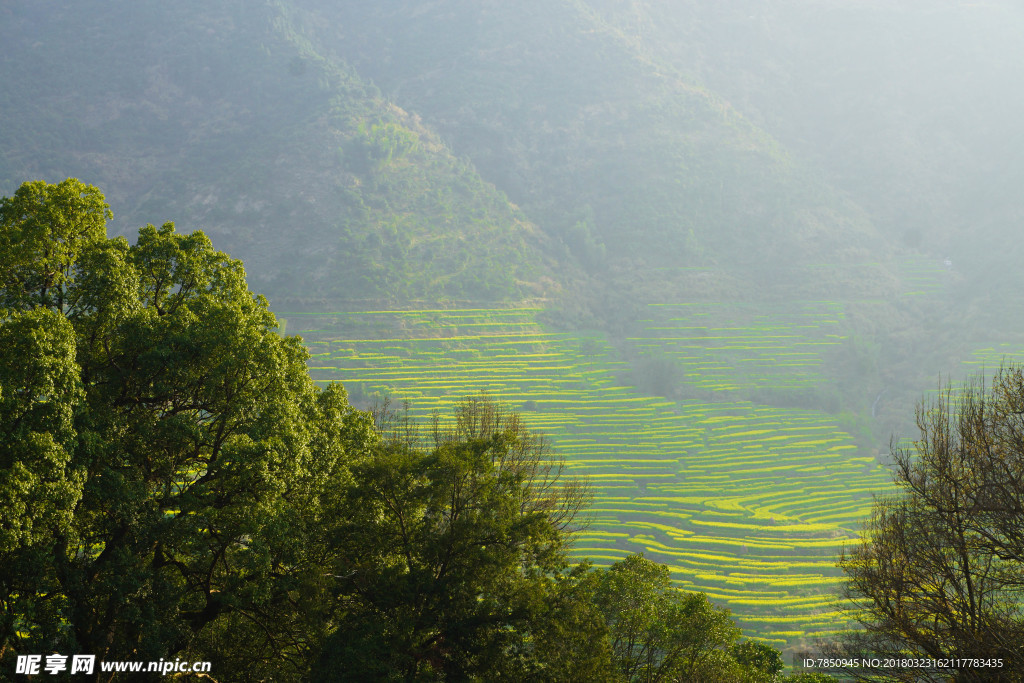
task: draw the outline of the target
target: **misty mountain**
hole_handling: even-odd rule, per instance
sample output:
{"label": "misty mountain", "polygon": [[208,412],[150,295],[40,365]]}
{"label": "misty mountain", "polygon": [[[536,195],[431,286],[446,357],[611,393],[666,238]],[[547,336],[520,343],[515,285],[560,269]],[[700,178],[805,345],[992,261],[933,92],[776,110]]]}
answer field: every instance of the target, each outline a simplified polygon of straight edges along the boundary
{"label": "misty mountain", "polygon": [[[23,178],[78,176],[103,188],[114,206],[119,230],[172,218],[211,233],[221,247],[249,262],[255,284],[276,296],[353,299],[454,298],[514,299],[552,294],[568,283],[572,291],[609,288],[650,298],[703,289],[705,295],[777,287],[820,288],[820,278],[791,270],[801,264],[884,262],[885,241],[861,209],[817,178],[812,168],[714,90],[640,49],[625,20],[584,3],[385,3],[346,5],[283,1],[254,7],[237,4],[5,4],[5,82],[25,85],[6,89],[1,179],[11,189]],[[874,264],[830,286],[886,292],[892,278]],[[712,284],[697,284],[682,267],[712,269]],[[667,269],[651,281],[651,268]]]}
{"label": "misty mountain", "polygon": [[620,3],[590,1],[606,21],[625,27],[637,50],[719,93],[754,123],[767,130],[829,184],[847,194],[898,247],[941,256],[956,255],[957,265],[981,280],[979,290],[991,290],[995,273],[1012,269],[1007,247],[1018,255],[1015,236],[1023,207],[1016,189],[1024,176],[1024,144],[1018,123],[1024,115],[1024,94],[1017,85],[1024,77],[1019,42],[1024,10],[1019,2],[865,2],[786,0],[771,2],[706,3],[697,1]]}
{"label": "misty mountain", "polygon": [[[641,49],[623,22],[584,2],[475,3],[450,1],[424,5],[412,2],[334,5],[306,0],[311,31],[323,51],[346,60],[401,106],[417,112],[459,153],[469,157],[484,177],[503,189],[545,230],[593,270],[605,267],[620,287],[634,285],[639,273],[652,268],[712,267],[724,289],[773,288],[792,276],[788,268],[809,264],[877,261],[885,242],[864,213],[819,179],[781,143],[715,91]],[[693,294],[694,284],[685,273],[668,271],[642,297]],[[870,268],[842,284],[845,288],[878,287],[886,277]],[[818,288],[822,283],[803,275],[799,287]]]}

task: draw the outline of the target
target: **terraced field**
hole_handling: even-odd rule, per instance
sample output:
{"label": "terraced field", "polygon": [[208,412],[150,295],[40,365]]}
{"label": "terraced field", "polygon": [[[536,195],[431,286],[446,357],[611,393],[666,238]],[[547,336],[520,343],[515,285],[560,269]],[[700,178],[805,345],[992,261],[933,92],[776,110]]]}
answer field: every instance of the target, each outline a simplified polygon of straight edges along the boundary
{"label": "terraced field", "polygon": [[822,383],[825,354],[841,341],[842,304],[833,302],[802,302],[794,304],[767,306],[763,304],[709,303],[653,304],[648,307],[649,317],[645,320],[643,334],[629,339],[639,355],[651,354],[668,355],[683,371],[683,384],[704,390],[727,391],[762,389],[805,389]]}
{"label": "terraced field", "polygon": [[1024,345],[1019,342],[1005,342],[989,347],[974,350],[969,358],[963,361],[964,368],[971,374],[982,373],[986,378],[986,382],[997,371],[1001,364],[1005,363],[1024,364]]}
{"label": "terraced field", "polygon": [[651,306],[643,333],[629,342],[673,357],[683,370],[682,381],[707,393],[709,398],[674,401],[650,397],[621,382],[628,374],[617,350],[600,334],[553,333],[538,323],[539,308],[384,311],[319,314],[282,313],[289,334],[302,334],[313,355],[310,369],[317,381],[341,379],[356,398],[388,394],[395,400],[410,400],[413,413],[425,416],[470,393],[482,391],[522,411],[530,426],[546,434],[576,473],[589,475],[595,489],[591,526],[579,539],[575,552],[605,564],[637,551],[668,565],[679,586],[704,592],[733,611],[744,630],[782,648],[844,626],[828,595],[842,579],[834,563],[840,547],[854,537],[859,522],[871,508],[871,493],[887,488],[889,475],[873,458],[859,454],[850,436],[823,412],[772,407],[737,398],[736,387],[811,386],[821,380],[823,356],[840,338],[842,310],[837,304],[806,302],[770,310],[695,306]]}
{"label": "terraced field", "polygon": [[919,255],[905,257],[897,264],[904,290],[901,296],[940,296],[945,294],[948,288],[949,276],[954,266],[951,260],[939,261]]}

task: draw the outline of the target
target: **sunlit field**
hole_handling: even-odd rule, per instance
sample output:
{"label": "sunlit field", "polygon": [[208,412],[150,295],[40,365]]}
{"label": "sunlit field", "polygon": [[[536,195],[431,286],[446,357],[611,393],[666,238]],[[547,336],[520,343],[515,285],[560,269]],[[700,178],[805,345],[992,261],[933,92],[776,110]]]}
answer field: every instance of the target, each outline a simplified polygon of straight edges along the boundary
{"label": "sunlit field", "polygon": [[839,341],[839,305],[810,302],[757,312],[754,323],[733,326],[701,323],[721,319],[722,306],[651,306],[643,335],[628,342],[672,357],[681,365],[684,386],[707,393],[707,398],[672,400],[647,396],[623,382],[629,374],[616,349],[600,334],[554,333],[538,322],[539,308],[383,311],[325,314],[282,313],[289,334],[302,334],[313,355],[309,368],[317,381],[342,380],[356,399],[364,403],[389,396],[394,403],[408,401],[413,414],[424,418],[468,394],[483,392],[522,412],[530,426],[546,435],[567,462],[569,473],[589,476],[594,489],[589,528],[580,534],[574,552],[603,566],[637,551],[666,564],[680,587],[702,591],[732,610],[744,631],[782,648],[845,626],[831,598],[842,577],[834,563],[843,545],[856,538],[858,523],[869,513],[873,494],[887,489],[890,475],[873,457],[859,453],[851,437],[824,411],[775,407],[734,398],[740,388],[808,387],[820,381],[824,352]]}

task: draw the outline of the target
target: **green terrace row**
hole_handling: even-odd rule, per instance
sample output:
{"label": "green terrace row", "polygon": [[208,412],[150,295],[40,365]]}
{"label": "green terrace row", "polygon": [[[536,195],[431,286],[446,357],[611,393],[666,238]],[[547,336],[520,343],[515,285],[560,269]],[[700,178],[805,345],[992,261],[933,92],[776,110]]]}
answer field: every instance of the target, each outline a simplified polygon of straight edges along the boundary
{"label": "green terrace row", "polygon": [[897,264],[898,269],[903,286],[902,296],[939,295],[946,293],[949,274],[953,267],[952,261],[948,267],[943,261],[923,256],[909,256],[900,260]]}
{"label": "green terrace row", "polygon": [[717,391],[739,391],[753,389],[797,389],[815,386],[822,382],[826,354],[842,341],[842,305],[834,302],[803,302],[783,305],[706,303],[649,304],[640,335],[628,340],[639,355],[671,358],[681,372],[681,383],[698,389]]}
{"label": "green terrace row", "polygon": [[[859,454],[851,439],[826,413],[762,405],[746,400],[711,401],[653,398],[622,384],[626,368],[615,350],[601,335],[551,333],[537,323],[539,308],[361,312],[298,316],[285,313],[289,332],[302,334],[314,355],[309,366],[315,380],[342,380],[356,401],[389,396],[394,403],[409,399],[412,414],[426,418],[435,410],[445,414],[457,399],[481,391],[522,412],[529,426],[545,434],[567,462],[569,473],[588,475],[594,492],[589,528],[579,538],[574,552],[604,565],[638,551],[668,565],[675,581],[685,588],[703,591],[731,609],[745,631],[783,648],[846,626],[832,599],[841,576],[834,563],[844,543],[855,541],[859,523],[869,512],[873,494],[889,487],[889,474],[871,458]],[[684,329],[700,318],[736,342],[728,353],[767,353],[765,349],[743,350],[740,340],[753,347],[756,334],[771,338],[771,352],[781,357],[789,344],[834,343],[843,311],[830,303],[810,302],[786,308],[758,309],[743,305],[660,306],[650,316]],[[788,380],[760,378],[749,367],[735,376],[747,385]],[[810,381],[821,361],[806,358],[799,381]],[[685,376],[694,361],[677,355]],[[703,346],[698,356],[723,351]],[[720,322],[730,316],[742,322],[731,326]]]}
{"label": "green terrace row", "polygon": [[973,373],[980,372],[985,373],[987,382],[1003,363],[1013,363],[1020,364],[1024,363],[1024,347],[1019,343],[1012,343],[1006,342],[994,346],[976,350],[972,352],[971,357],[963,361],[966,370]]}
{"label": "green terrace row", "polygon": [[[993,378],[1001,367],[1011,363],[1024,366],[1024,343],[1019,342],[1004,342],[994,346],[976,349],[967,357],[961,360],[960,368],[961,372],[960,376],[950,378],[950,384],[926,389],[922,392],[922,401],[927,406],[933,406],[948,395],[951,408],[955,409],[959,406],[963,392],[963,383],[981,379],[985,386],[990,386]],[[913,448],[913,441],[909,439],[900,439],[899,448]]]}

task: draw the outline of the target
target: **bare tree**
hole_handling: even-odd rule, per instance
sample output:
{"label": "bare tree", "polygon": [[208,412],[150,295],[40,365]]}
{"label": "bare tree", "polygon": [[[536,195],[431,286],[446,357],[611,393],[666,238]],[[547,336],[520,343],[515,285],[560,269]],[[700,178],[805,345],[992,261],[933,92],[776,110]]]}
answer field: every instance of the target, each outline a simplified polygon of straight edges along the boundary
{"label": "bare tree", "polygon": [[839,564],[847,574],[846,596],[851,602],[850,614],[865,627],[845,640],[846,654],[867,654],[882,659],[932,658],[945,665],[931,668],[886,666],[876,671],[850,671],[852,675],[879,680],[1024,681],[1024,614],[1021,600],[1024,572],[1024,370],[1013,366],[999,369],[989,391],[981,379],[972,380],[956,392],[947,387],[932,404],[920,404],[916,415],[921,437],[909,448],[893,448],[896,494],[878,499],[859,546],[843,553]]}

